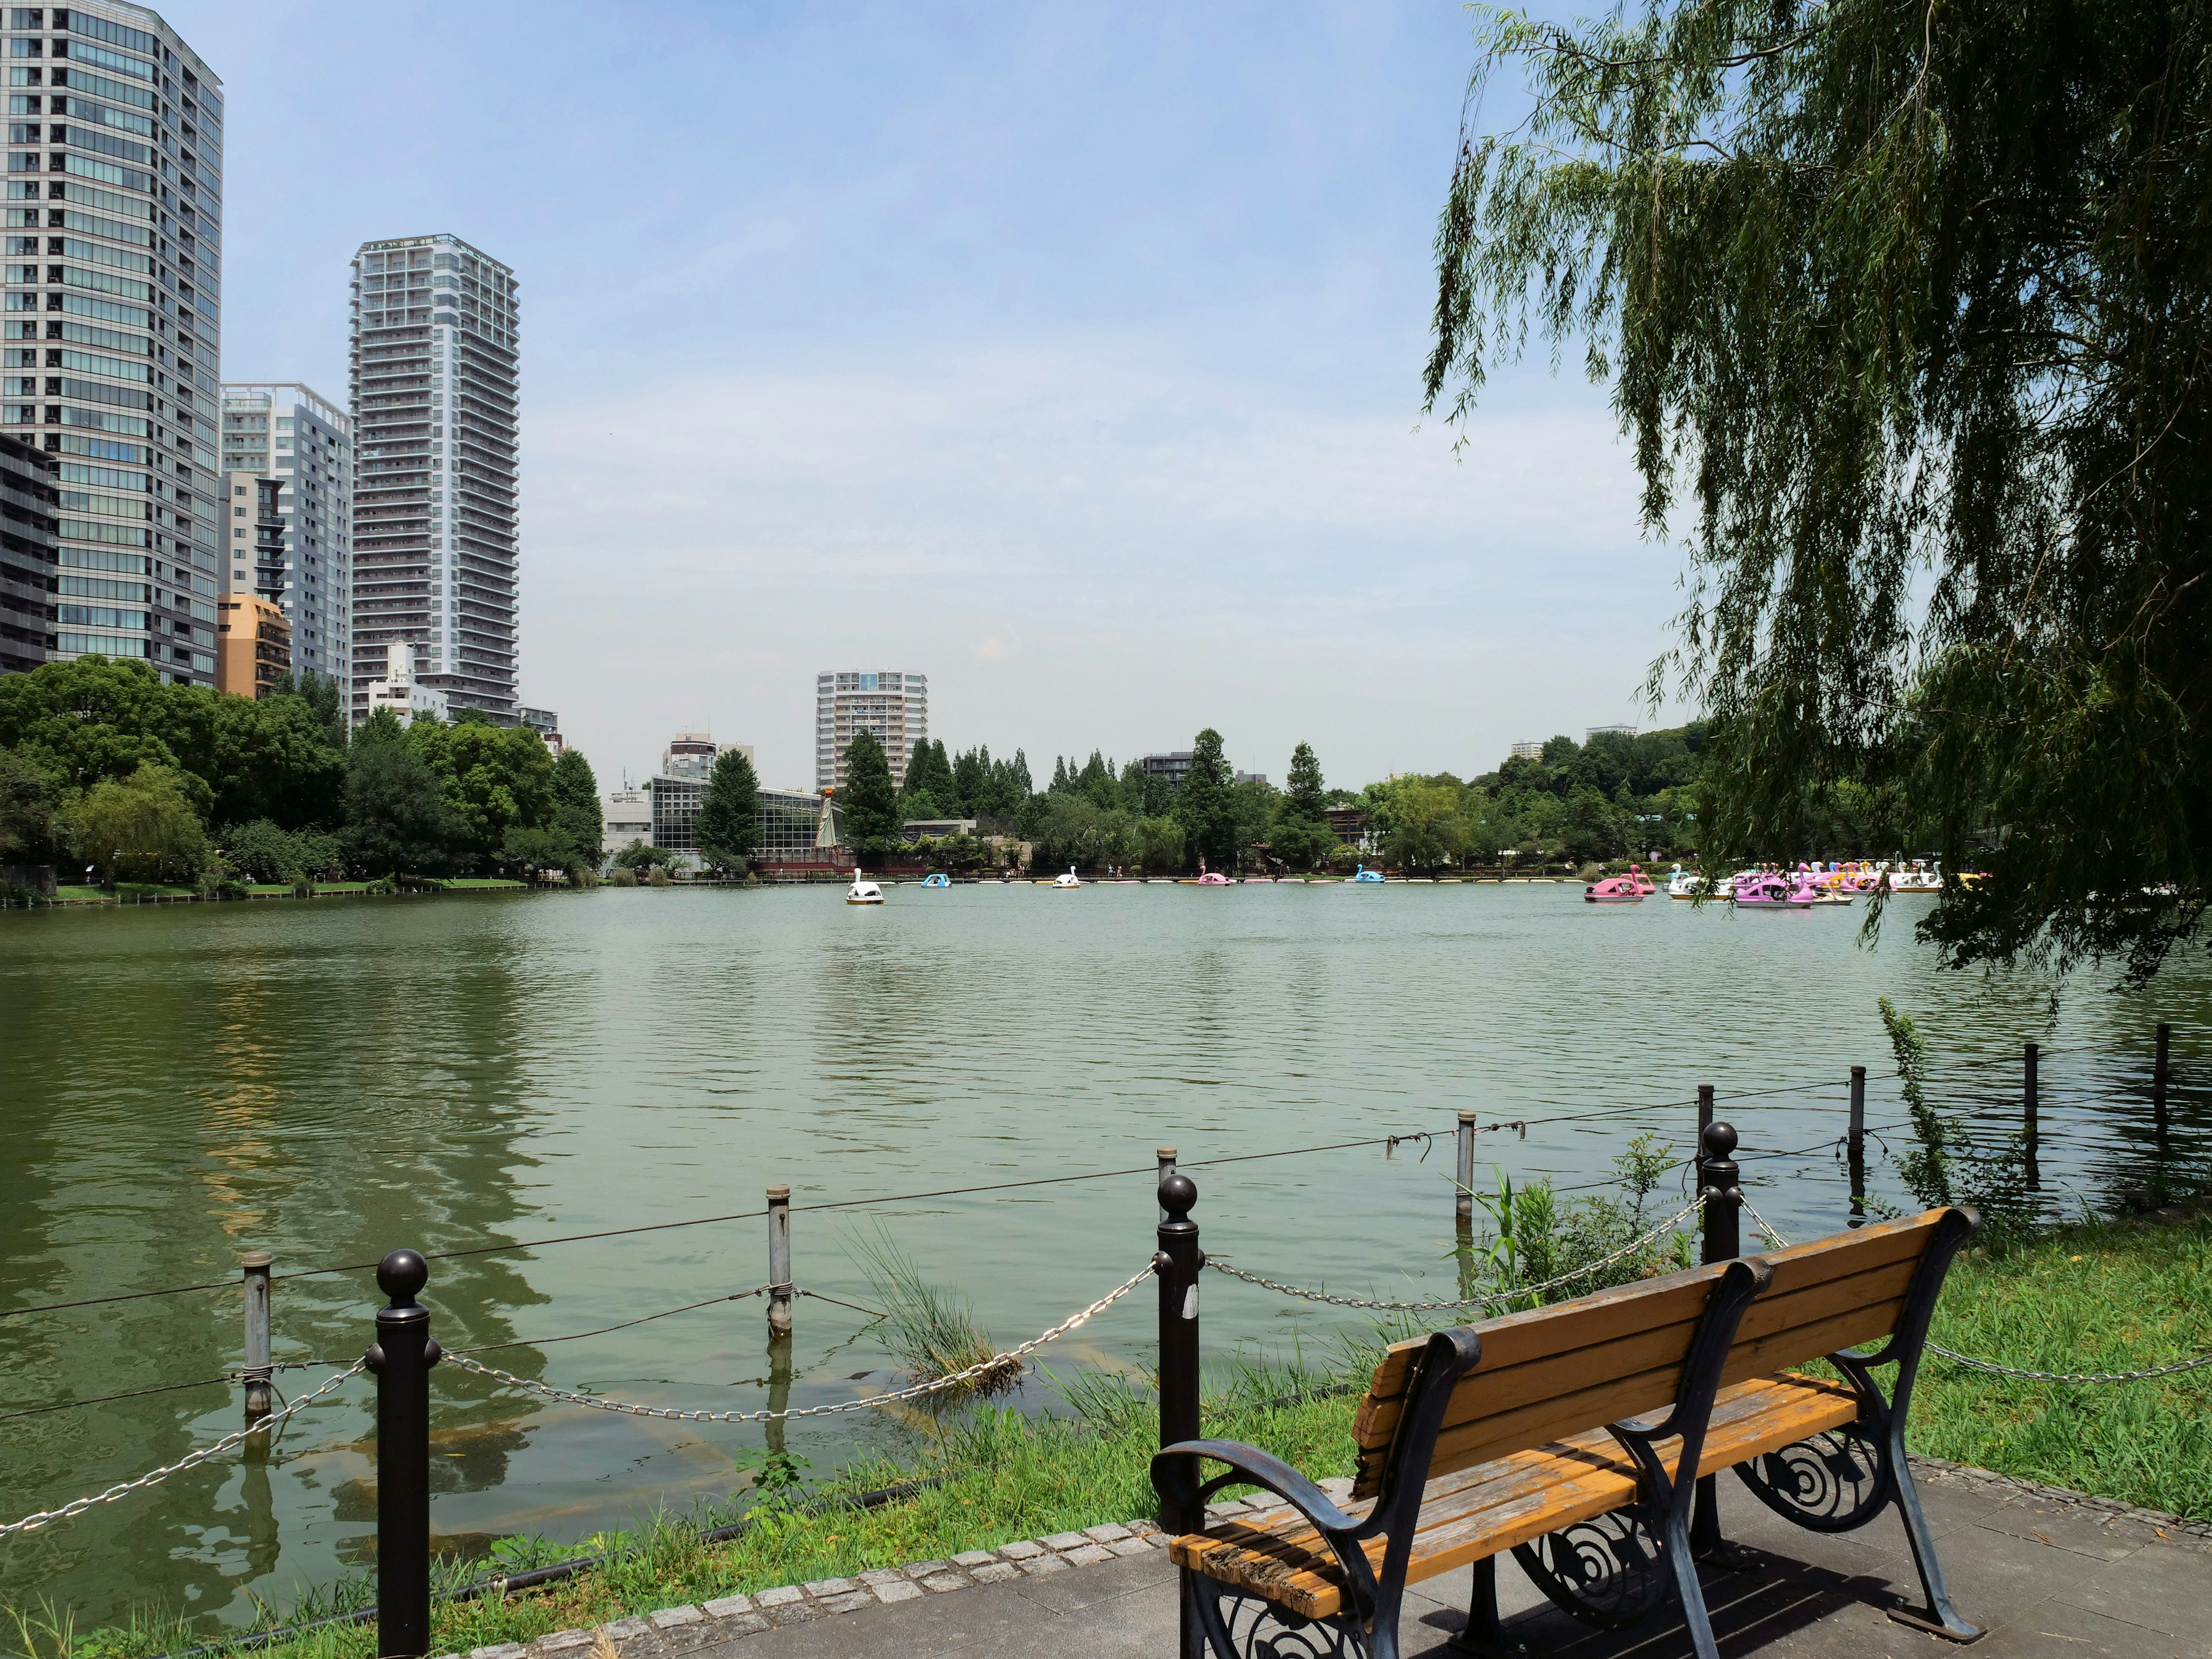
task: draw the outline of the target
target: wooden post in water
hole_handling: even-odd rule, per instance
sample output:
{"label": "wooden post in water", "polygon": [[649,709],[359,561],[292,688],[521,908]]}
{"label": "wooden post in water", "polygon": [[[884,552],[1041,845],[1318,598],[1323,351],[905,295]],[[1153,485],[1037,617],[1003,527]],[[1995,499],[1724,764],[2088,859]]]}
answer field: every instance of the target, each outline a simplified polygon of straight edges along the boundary
{"label": "wooden post in water", "polygon": [[1474,1146],[1477,1115],[1470,1110],[1458,1113],[1456,1140],[1455,1218],[1462,1228],[1471,1227],[1474,1207],[1473,1184],[1474,1174]]}
{"label": "wooden post in water", "polygon": [[[1176,1172],[1178,1152],[1175,1146],[1158,1147],[1156,1153],[1158,1163],[1158,1182],[1164,1183],[1169,1176]],[[1158,1220],[1164,1223],[1169,1218],[1167,1211],[1163,1207],[1158,1212]]]}
{"label": "wooden post in water", "polygon": [[791,1271],[790,1188],[785,1184],[767,1188],[769,1268],[767,1319],[772,1338],[787,1338],[793,1329],[793,1288]]}
{"label": "wooden post in water", "polygon": [[2162,1158],[2168,1150],[2169,1125],[2167,1099],[2169,1079],[2171,1024],[2160,1021],[2156,1027],[2155,1052],[2153,1078],[2154,1127],[2159,1152]]}
{"label": "wooden post in water", "polygon": [[1699,1085],[1698,1090],[1698,1125],[1700,1147],[1705,1132],[1713,1123],[1715,1113],[1715,1090],[1712,1085]]}
{"label": "wooden post in water", "polygon": [[272,1364],[270,1330],[272,1255],[264,1249],[247,1252],[240,1258],[244,1309],[244,1358],[241,1369],[245,1382],[245,1418],[249,1425],[269,1415],[272,1408]]}
{"label": "wooden post in water", "polygon": [[1855,1227],[1863,1224],[1865,1215],[1865,1171],[1864,1131],[1866,1070],[1864,1066],[1852,1066],[1850,1072],[1850,1102],[1846,1144],[1850,1206],[1850,1225]]}
{"label": "wooden post in water", "polygon": [[2039,1045],[2031,1041],[2023,1046],[2023,1131],[2026,1179],[2030,1189],[2039,1188]]}

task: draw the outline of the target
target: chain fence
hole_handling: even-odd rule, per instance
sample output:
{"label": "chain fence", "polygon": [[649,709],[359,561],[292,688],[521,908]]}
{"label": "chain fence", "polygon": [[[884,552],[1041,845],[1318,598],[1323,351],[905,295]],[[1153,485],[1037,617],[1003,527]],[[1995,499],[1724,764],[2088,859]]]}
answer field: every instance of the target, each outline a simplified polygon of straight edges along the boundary
{"label": "chain fence", "polygon": [[56,1510],[39,1512],[0,1527],[0,1538],[36,1530],[58,1521],[70,1518],[100,1504],[114,1502],[204,1462],[243,1443],[255,1435],[271,1432],[298,1411],[365,1370],[365,1358],[327,1380],[321,1387],[250,1425],[176,1461],[96,1494],[76,1498]]}
{"label": "chain fence", "polygon": [[1238,1268],[1224,1260],[1209,1255],[1205,1265],[1231,1278],[1292,1297],[1357,1310],[1423,1313],[1482,1308],[1545,1292],[1600,1272],[1650,1246],[1701,1206],[1694,1200],[1662,1223],[1606,1255],[1557,1277],[1532,1285],[1500,1288],[1477,1297],[1453,1300],[1403,1303],[1349,1297],[1281,1283]]}
{"label": "chain fence", "polygon": [[534,1395],[590,1409],[635,1416],[689,1422],[741,1423],[795,1420],[876,1408],[957,1388],[1019,1363],[1038,1349],[1078,1328],[1126,1296],[1156,1272],[1150,1260],[1139,1272],[1098,1300],[1023,1344],[944,1376],[890,1393],[817,1407],[750,1412],[720,1412],[650,1406],[580,1393],[525,1378],[478,1362],[463,1353],[450,1352],[445,1357],[463,1370]]}

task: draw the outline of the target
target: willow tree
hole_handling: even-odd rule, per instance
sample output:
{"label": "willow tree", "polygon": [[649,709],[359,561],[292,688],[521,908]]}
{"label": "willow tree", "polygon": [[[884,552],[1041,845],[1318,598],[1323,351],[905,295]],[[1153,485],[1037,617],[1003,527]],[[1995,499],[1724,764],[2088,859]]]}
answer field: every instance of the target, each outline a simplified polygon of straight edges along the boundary
{"label": "willow tree", "polygon": [[1709,853],[1741,853],[1787,842],[1821,790],[1851,782],[1890,805],[1899,846],[1924,844],[1990,879],[1948,890],[1923,927],[1954,963],[2118,960],[2141,978],[2202,922],[2212,835],[2212,585],[2206,581],[2212,524],[2212,59],[2203,0],[1687,0],[1570,29],[1492,10],[1485,15],[1470,110],[1503,78],[1525,81],[1531,112],[1510,132],[1465,137],[1442,222],[1428,406],[1463,419],[1492,368],[1530,348],[1580,349],[1633,443],[1646,531],[1688,544],[1687,605],[1650,689],[1679,679],[1717,720],[1704,828]]}

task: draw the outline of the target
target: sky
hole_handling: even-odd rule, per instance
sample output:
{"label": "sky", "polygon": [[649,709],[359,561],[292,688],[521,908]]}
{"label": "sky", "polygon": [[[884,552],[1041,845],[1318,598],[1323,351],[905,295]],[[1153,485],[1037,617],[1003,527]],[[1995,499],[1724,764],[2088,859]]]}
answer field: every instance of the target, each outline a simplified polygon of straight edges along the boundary
{"label": "sky", "polygon": [[1041,783],[1058,753],[1131,758],[1218,728],[1235,765],[1281,780],[1296,742],[1312,742],[1331,783],[1352,787],[1395,771],[1488,771],[1514,741],[1652,716],[1638,692],[1680,606],[1680,550],[1641,535],[1633,473],[1602,390],[1541,362],[1500,375],[1462,428],[1420,414],[1435,222],[1455,154],[1473,44],[1457,4],[1166,6],[297,3],[180,1],[160,8],[223,79],[228,107],[223,368],[227,380],[298,380],[345,404],[348,261],[363,240],[451,231],[516,268],[522,306],[521,699],[553,710],[608,788],[649,775],[679,729],[754,745],[764,782],[811,787],[815,673],[886,668],[928,675],[933,737],[1025,754]]}

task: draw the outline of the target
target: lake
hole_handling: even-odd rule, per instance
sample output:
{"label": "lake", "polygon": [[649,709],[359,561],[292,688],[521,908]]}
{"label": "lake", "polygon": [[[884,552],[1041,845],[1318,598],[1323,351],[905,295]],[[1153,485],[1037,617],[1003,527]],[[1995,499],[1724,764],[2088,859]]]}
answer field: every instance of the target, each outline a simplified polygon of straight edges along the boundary
{"label": "lake", "polygon": [[[2173,1020],[2179,1074],[2191,1086],[2212,993],[2200,954],[2138,995],[2083,978],[2054,1009],[2047,981],[1944,972],[1910,934],[1921,898],[1894,901],[1878,948],[1858,945],[1862,908],[1750,915],[1665,901],[1593,908],[1573,885],[1155,885],[1056,892],[1032,885],[893,889],[881,908],[848,908],[837,889],[660,890],[285,902],[0,914],[0,1310],[218,1281],[226,1288],[0,1319],[0,1413],[220,1376],[240,1361],[237,1256],[269,1249],[278,1273],[703,1217],[740,1219],[432,1263],[433,1331],[453,1349],[568,1335],[756,1286],[767,1279],[763,1188],[793,1186],[795,1281],[866,1307],[860,1243],[890,1240],[936,1284],[963,1291],[1000,1346],[1030,1337],[1139,1270],[1154,1246],[1154,1148],[1173,1145],[1197,1182],[1205,1248],[1268,1276],[1364,1296],[1454,1295],[1450,1130],[1459,1110],[1530,1125],[1481,1136],[1478,1178],[1595,1182],[1638,1129],[1689,1150],[1696,1085],[1711,1082],[1745,1142],[1747,1190],[1778,1226],[1802,1235],[1844,1224],[1846,1194],[1835,1157],[1850,1065],[1869,1066],[1870,1124],[1903,1118],[1875,998],[1887,994],[1923,1022],[1941,1100],[2003,1130],[2017,1125],[2020,1044],[2043,1042],[2044,1184],[2054,1206],[2106,1199],[2148,1167],[2148,1082],[2154,1022]],[[73,1603],[82,1628],[149,1595],[232,1619],[363,1564],[374,1528],[373,1389],[364,1377],[298,1414],[265,1462],[228,1455],[70,1522],[0,1540],[0,1601]],[[500,1392],[446,1365],[434,1380],[434,1528],[465,1548],[517,1531],[566,1540],[728,1490],[763,1430],[624,1418]],[[772,1370],[762,1301],[746,1298],[604,1334],[483,1356],[521,1376],[645,1403],[744,1411],[767,1405]],[[219,1383],[10,1420],[0,1445],[0,1523],[128,1479],[240,1425],[238,1390]],[[789,1403],[827,1403],[884,1384],[889,1361],[863,1313],[813,1297],[798,1303]],[[1318,1352],[1360,1317],[1208,1276],[1206,1354]],[[279,1279],[274,1319],[278,1359],[355,1358],[371,1337],[371,1273]],[[1042,1356],[1052,1368],[1147,1366],[1156,1302],[1148,1285]],[[906,1431],[876,1411],[791,1425],[788,1440],[821,1471]],[[852,1200],[1115,1170],[1115,1177],[880,1204]],[[1233,1163],[1206,1161],[1425,1131],[1445,1139]],[[2206,1146],[2203,1091],[2175,1091],[2176,1155]],[[328,1373],[280,1374],[288,1397]],[[1877,1151],[1875,1189],[1898,1191]]]}

